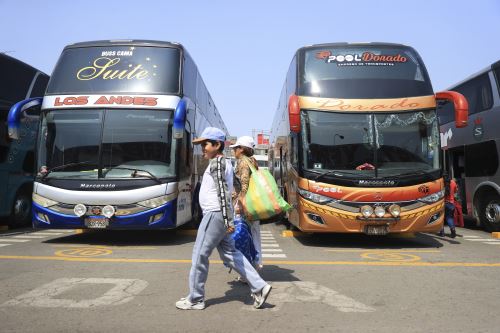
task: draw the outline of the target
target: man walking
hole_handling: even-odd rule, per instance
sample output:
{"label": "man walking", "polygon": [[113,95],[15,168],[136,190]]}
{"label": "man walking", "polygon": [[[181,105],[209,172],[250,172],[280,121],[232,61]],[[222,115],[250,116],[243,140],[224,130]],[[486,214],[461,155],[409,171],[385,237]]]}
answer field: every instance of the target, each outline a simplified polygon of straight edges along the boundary
{"label": "man walking", "polygon": [[198,139],[193,140],[193,144],[201,144],[204,158],[210,161],[204,173],[200,189],[199,202],[203,212],[203,218],[199,227],[192,255],[192,265],[189,276],[189,295],[176,302],[176,308],[184,310],[201,310],[205,308],[204,298],[205,294],[205,284],[207,279],[209,266],[209,258],[214,248],[218,250],[220,257],[226,264],[234,269],[247,280],[253,295],[255,308],[261,308],[268,296],[272,287],[261,278],[255,269],[235,246],[230,234],[234,232],[233,214],[231,200],[233,170],[230,162],[225,159],[223,154],[225,138],[224,132],[218,128],[207,127]]}

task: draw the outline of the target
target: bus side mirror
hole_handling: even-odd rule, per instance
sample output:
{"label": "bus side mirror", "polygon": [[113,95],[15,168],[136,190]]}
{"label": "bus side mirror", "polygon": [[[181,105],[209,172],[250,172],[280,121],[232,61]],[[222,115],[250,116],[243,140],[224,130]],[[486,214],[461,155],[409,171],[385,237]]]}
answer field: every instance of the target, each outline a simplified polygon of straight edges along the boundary
{"label": "bus side mirror", "polygon": [[288,108],[289,118],[290,128],[291,132],[298,133],[300,132],[300,109],[298,96],[294,95],[290,95],[288,103]]}
{"label": "bus side mirror", "polygon": [[435,96],[436,100],[443,100],[453,102],[454,107],[455,111],[455,126],[458,128],[462,128],[467,126],[468,120],[468,103],[466,98],[461,94],[457,92],[451,91],[445,91],[441,92],[437,92]]}
{"label": "bus side mirror", "polygon": [[19,139],[19,129],[22,116],[24,111],[32,107],[37,106],[42,104],[43,98],[41,97],[35,97],[37,98],[32,98],[21,101],[13,105],[10,109],[7,119],[8,128],[8,132],[9,138],[14,139]]}
{"label": "bus side mirror", "polygon": [[186,115],[186,101],[183,99],[181,99],[178,104],[174,112],[173,129],[174,138],[177,139],[182,139],[183,137],[185,127]]}

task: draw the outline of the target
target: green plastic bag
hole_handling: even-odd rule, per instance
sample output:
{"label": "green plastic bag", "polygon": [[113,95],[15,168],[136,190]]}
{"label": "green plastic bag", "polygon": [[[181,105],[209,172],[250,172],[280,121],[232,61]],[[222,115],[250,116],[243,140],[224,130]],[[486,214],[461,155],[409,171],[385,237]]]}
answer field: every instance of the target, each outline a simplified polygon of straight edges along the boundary
{"label": "green plastic bag", "polygon": [[275,180],[269,171],[262,169],[256,170],[254,166],[250,163],[248,163],[251,170],[251,173],[248,190],[242,203],[246,218],[251,221],[266,219],[278,215],[291,209],[292,207],[282,198]]}

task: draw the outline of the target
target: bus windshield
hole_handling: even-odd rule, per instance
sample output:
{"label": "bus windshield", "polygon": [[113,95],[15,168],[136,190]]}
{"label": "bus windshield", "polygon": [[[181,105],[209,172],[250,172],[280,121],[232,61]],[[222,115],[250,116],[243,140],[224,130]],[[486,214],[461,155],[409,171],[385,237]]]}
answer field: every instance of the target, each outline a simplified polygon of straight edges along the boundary
{"label": "bus windshield", "polygon": [[399,113],[360,114],[308,111],[302,111],[301,117],[303,129],[303,168],[321,172],[331,170],[335,170],[347,177],[366,176],[377,176],[381,177],[415,173],[432,172],[439,171],[440,164],[439,130],[435,110]]}
{"label": "bus windshield", "polygon": [[302,64],[299,77],[299,95],[304,96],[331,98],[362,99],[375,98],[396,98],[433,95],[433,90],[424,66],[417,53],[412,49],[407,47],[369,46],[361,46],[333,46],[309,48],[304,51]]}
{"label": "bus windshield", "polygon": [[178,94],[180,89],[180,49],[172,48],[121,46],[102,47],[72,48],[64,50],[56,66],[49,83],[47,90],[47,95],[62,94],[98,94],[115,93],[154,94]]}
{"label": "bus windshield", "polygon": [[43,115],[39,141],[38,170],[45,169],[49,170],[54,169],[47,177],[52,178],[69,178],[96,179],[100,177],[105,178],[130,178],[134,169],[145,170],[152,177],[163,178],[175,176],[174,153],[172,147],[172,111],[133,110],[110,109],[71,110],[57,110],[49,111]]}

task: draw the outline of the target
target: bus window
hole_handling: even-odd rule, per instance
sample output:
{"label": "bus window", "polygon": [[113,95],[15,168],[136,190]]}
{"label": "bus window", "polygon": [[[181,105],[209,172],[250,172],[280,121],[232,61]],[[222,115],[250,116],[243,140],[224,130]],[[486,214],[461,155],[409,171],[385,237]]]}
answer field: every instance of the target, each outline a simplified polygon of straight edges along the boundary
{"label": "bus window", "polygon": [[8,66],[2,67],[2,78],[0,81],[0,91],[2,96],[8,96],[8,101],[15,102],[25,99],[28,91],[32,82],[34,73],[30,70],[26,70],[26,65],[21,65],[16,62],[10,62]]}
{"label": "bus window", "polygon": [[36,79],[35,83],[31,92],[30,97],[40,97],[44,95],[46,87],[48,83],[49,79],[49,77],[43,75],[39,75]]}
{"label": "bus window", "polygon": [[9,149],[9,145],[7,133],[7,126],[6,121],[8,113],[8,112],[4,111],[0,111],[0,163],[4,163],[6,161]]}
{"label": "bus window", "polygon": [[495,141],[491,140],[485,142],[469,145],[465,147],[465,169],[466,177],[477,177],[492,176],[496,174],[498,167],[498,158],[497,149]]}
{"label": "bus window", "polygon": [[491,108],[493,104],[493,100],[491,86],[489,77],[487,72],[459,86],[453,90],[458,92],[464,95],[468,101],[469,107],[469,115],[477,113]]}
{"label": "bus window", "polygon": [[[99,47],[71,49],[66,49],[61,56],[53,73],[53,77],[47,88],[47,94],[71,94],[77,92],[81,94],[104,93],[128,93],[132,92],[136,94],[145,93],[151,94],[160,93],[167,93],[174,94],[179,92],[180,88],[179,80],[180,72],[180,49],[172,48],[132,47],[128,46],[113,46],[112,50],[108,47]],[[107,54],[123,54],[128,56],[119,57]],[[96,68],[110,68],[105,72]],[[76,75],[65,75],[65,73],[76,73]]]}
{"label": "bus window", "polygon": [[303,69],[300,75],[299,95],[329,98],[396,98],[402,96],[408,97],[432,95],[433,91],[425,69],[415,51],[410,48],[385,46],[370,47],[362,46],[348,46],[326,47],[320,46],[305,51]]}
{"label": "bus window", "polygon": [[500,63],[498,63],[496,67],[495,69],[494,67],[494,72],[496,80],[497,85],[497,89],[498,89],[500,95]]}

